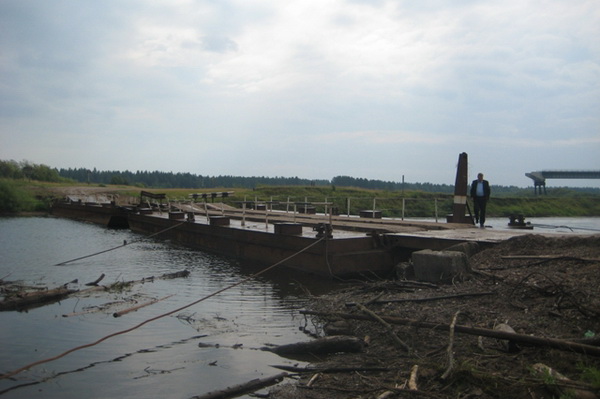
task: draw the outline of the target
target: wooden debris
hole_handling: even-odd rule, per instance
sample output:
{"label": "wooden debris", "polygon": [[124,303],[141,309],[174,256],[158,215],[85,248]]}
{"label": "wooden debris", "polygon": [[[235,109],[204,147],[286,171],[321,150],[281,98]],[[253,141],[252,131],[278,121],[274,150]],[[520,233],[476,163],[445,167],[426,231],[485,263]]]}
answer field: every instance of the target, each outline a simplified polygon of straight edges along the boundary
{"label": "wooden debris", "polygon": [[313,375],[306,385],[307,387],[311,387],[322,374],[321,373],[317,373]]}
{"label": "wooden debris", "polygon": [[272,367],[286,371],[296,373],[319,373],[323,374],[330,373],[344,373],[367,372],[386,372],[391,370],[395,370],[394,368],[384,367],[301,367],[285,365],[270,365]]}
{"label": "wooden debris", "polygon": [[561,397],[566,397],[580,399],[598,399],[598,396],[593,392],[593,388],[591,385],[571,380],[557,371],[546,365],[541,363],[538,363],[531,366],[536,376],[540,377],[555,394]]}
{"label": "wooden debris", "polygon": [[192,397],[191,399],[224,399],[237,397],[281,382],[287,375],[287,373],[281,373],[270,377],[259,379],[261,378],[254,379],[245,383],[233,386],[220,390],[211,392],[201,395]]}
{"label": "wooden debris", "polygon": [[113,313],[113,317],[117,318],[122,316],[126,314],[137,310],[144,307],[154,304],[158,302],[169,298],[173,296],[174,295],[169,295],[167,296],[159,299],[155,299],[150,301],[130,308],[117,312]]}
{"label": "wooden debris", "polygon": [[88,286],[98,286],[98,284],[105,276],[105,274],[103,272],[100,277],[94,281],[86,284],[84,285]]}
{"label": "wooden debris", "polygon": [[417,380],[418,378],[418,371],[419,367],[418,365],[414,365],[411,370],[410,377],[408,383],[408,389],[411,390],[418,390]]}
{"label": "wooden debris", "polygon": [[461,311],[457,311],[454,316],[450,325],[449,343],[447,348],[448,360],[448,365],[446,370],[441,377],[444,380],[448,378],[454,367],[454,357],[453,353],[454,337],[455,328],[457,319],[460,312]]}
{"label": "wooden debris", "polygon": [[[431,297],[419,298],[410,298],[388,299],[381,300],[378,298],[374,300],[369,301],[369,304],[384,304],[391,303],[414,302],[425,302],[441,300],[461,298],[468,297],[477,297],[482,296],[495,295],[495,292],[481,292],[479,293],[467,293],[451,295]],[[348,307],[356,306],[357,304],[353,302],[349,302],[344,305]]]}
{"label": "wooden debris", "polygon": [[[140,280],[125,282],[118,282],[108,286],[101,286],[97,284],[106,276],[103,274],[96,280],[86,285],[91,287],[82,290],[68,289],[67,284],[53,289],[42,289],[34,291],[26,291],[22,290],[13,294],[6,296],[4,300],[0,301],[0,311],[23,310],[34,307],[41,306],[61,300],[73,294],[84,294],[95,291],[102,290],[109,290],[130,285],[137,283],[144,283],[148,281],[153,281],[155,277],[144,278]],[[190,272],[187,270],[164,274],[158,277],[160,279],[168,279],[189,277]],[[147,306],[152,303],[148,303],[143,306]]]}
{"label": "wooden debris", "polygon": [[501,256],[501,259],[510,260],[563,260],[568,259],[573,260],[577,260],[589,262],[596,262],[600,261],[600,258],[586,258],[569,256],[561,255],[508,255],[506,256]]}
{"label": "wooden debris", "polygon": [[351,336],[327,336],[311,341],[277,346],[273,347],[263,347],[262,350],[270,351],[280,355],[295,355],[318,354],[345,352],[355,353],[363,350],[364,346],[364,342],[359,338]]}
{"label": "wooden debris", "polygon": [[[521,343],[543,347],[547,347],[595,356],[600,356],[600,348],[593,346],[560,339],[546,338],[523,334],[515,334],[507,332],[481,328],[457,325],[453,328],[458,332],[473,335],[477,335],[500,339],[504,339],[511,340],[517,343]],[[425,328],[449,330],[451,326],[436,323],[393,317],[380,316],[382,319],[391,324],[413,326]],[[301,311],[300,314],[313,315],[323,317],[330,317],[360,320],[370,320],[370,316],[341,313],[329,313],[309,311]]]}
{"label": "wooden debris", "polygon": [[357,307],[362,311],[370,316],[384,326],[384,327],[388,333],[392,338],[395,344],[402,349],[410,353],[410,347],[405,343],[397,336],[393,330],[392,326],[386,322],[376,314],[368,309],[364,306],[360,304],[357,304]]}
{"label": "wooden debris", "polygon": [[0,311],[15,310],[25,310],[30,308],[44,305],[50,303],[56,302],[67,297],[71,294],[78,291],[69,289],[63,286],[57,288],[46,290],[30,292],[21,292],[7,298],[0,303]]}

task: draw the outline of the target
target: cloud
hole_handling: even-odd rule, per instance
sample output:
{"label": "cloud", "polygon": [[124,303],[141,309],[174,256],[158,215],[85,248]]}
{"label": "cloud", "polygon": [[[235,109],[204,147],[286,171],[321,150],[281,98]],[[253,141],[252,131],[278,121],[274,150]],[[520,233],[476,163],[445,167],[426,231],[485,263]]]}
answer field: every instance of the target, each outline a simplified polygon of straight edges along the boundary
{"label": "cloud", "polygon": [[[331,173],[386,179],[402,167],[421,181],[447,179],[445,171],[461,151],[472,153],[472,162],[505,183],[531,166],[553,162],[589,169],[598,168],[600,117],[597,110],[600,99],[600,25],[600,4],[593,0],[519,2],[436,1],[418,2],[339,0],[326,1],[176,0],[119,2],[6,0],[0,3],[0,159],[27,159],[59,166],[142,169],[164,169],[205,174],[284,173],[328,178]],[[508,166],[503,160],[508,151],[516,162]],[[113,148],[102,143],[120,143]]]}

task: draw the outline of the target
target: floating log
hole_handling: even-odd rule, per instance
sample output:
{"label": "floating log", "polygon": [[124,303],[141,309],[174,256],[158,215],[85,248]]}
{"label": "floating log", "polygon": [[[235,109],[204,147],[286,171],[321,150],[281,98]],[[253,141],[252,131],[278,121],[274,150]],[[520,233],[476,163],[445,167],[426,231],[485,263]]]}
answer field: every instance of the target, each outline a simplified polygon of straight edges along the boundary
{"label": "floating log", "polygon": [[113,317],[117,318],[131,312],[135,311],[139,309],[153,304],[171,297],[174,295],[169,295],[167,296],[159,299],[155,299],[147,302],[127,309],[117,312],[113,313]]}
{"label": "floating log", "polygon": [[245,383],[226,388],[222,390],[214,391],[201,395],[192,397],[191,399],[224,399],[237,397],[281,382],[287,375],[287,373],[280,373],[270,377],[259,379],[261,378],[254,379]]}
{"label": "floating log", "polygon": [[0,302],[0,311],[15,310],[22,310],[58,301],[77,291],[66,288],[62,286],[57,288],[47,290],[31,292],[26,292],[18,293],[5,299],[4,301]]}
{"label": "floating log", "polygon": [[355,353],[363,350],[365,344],[361,339],[351,336],[329,336],[316,339],[316,340],[272,347],[263,347],[262,350],[270,351],[280,355],[295,355],[318,354],[345,352]]}

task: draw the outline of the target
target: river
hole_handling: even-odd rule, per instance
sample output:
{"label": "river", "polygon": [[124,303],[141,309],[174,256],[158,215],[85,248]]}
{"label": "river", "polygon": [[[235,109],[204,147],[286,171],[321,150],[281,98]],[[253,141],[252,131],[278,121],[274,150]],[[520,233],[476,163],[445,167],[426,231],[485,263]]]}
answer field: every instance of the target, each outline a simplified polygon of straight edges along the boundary
{"label": "river", "polygon": [[[272,365],[291,365],[299,363],[258,349],[267,345],[291,343],[309,339],[301,329],[315,330],[298,312],[306,303],[306,289],[315,294],[335,288],[333,282],[282,269],[275,269],[268,274],[251,278],[235,287],[186,309],[144,325],[128,333],[117,335],[94,346],[75,351],[57,360],[36,366],[9,379],[0,380],[0,396],[7,398],[138,398],[153,397],[186,399],[218,389],[279,373]],[[226,258],[192,250],[171,243],[142,237],[127,230],[113,230],[90,224],[49,217],[22,217],[18,218],[0,218],[0,279],[40,287],[56,287],[71,282],[69,288],[88,289],[85,283],[94,281],[104,274],[101,284],[107,285],[185,270],[190,271],[190,277],[139,283],[122,290],[74,296],[60,302],[22,312],[10,311],[0,312],[0,373],[6,373],[135,326],[151,318],[172,311],[247,278],[259,268]],[[600,232],[600,218],[540,218],[530,220],[536,231],[572,234]],[[113,317],[114,312],[153,300],[161,301],[118,318]],[[501,218],[487,221],[491,228],[506,228],[507,219]],[[56,264],[112,248],[118,249],[62,265]],[[100,306],[114,304],[103,310]]]}
{"label": "river", "polygon": [[[307,321],[297,311],[304,307],[306,286],[315,294],[330,289],[334,283],[282,269],[275,269],[269,274],[254,278],[192,307],[145,325],[131,332],[113,337],[95,346],[76,351],[60,359],[34,367],[11,378],[0,380],[0,396],[8,398],[144,398],[148,397],[188,398],[231,385],[274,375],[281,371],[269,365],[298,363],[258,349],[270,344],[281,344],[309,340],[301,329]],[[6,281],[18,281],[30,286],[53,288],[75,280],[69,288],[86,289],[85,283],[94,281],[105,274],[101,284],[107,285],[185,270],[191,271],[189,277],[135,284],[130,288],[110,293],[96,292],[90,295],[72,297],[57,303],[22,312],[10,311],[0,312],[0,372],[5,373],[40,360],[53,357],[78,346],[91,343],[110,334],[130,328],[150,318],[182,307],[216,291],[247,278],[256,268],[230,259],[188,249],[166,242],[144,238],[127,230],[113,230],[90,224],[48,217],[23,217],[19,218],[0,218],[0,278]],[[118,318],[112,317],[115,311],[167,297],[161,301]],[[118,246],[117,250],[59,266],[55,264]],[[62,316],[97,308],[108,303],[116,303],[110,309],[66,317]],[[125,239],[129,244],[121,247]]]}

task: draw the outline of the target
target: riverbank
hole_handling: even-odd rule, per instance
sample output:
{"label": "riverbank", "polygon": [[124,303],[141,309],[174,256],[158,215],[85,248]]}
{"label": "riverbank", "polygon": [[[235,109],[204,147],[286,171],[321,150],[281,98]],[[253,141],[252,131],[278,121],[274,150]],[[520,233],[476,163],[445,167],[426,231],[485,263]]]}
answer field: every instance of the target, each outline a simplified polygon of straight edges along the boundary
{"label": "riverbank", "polygon": [[[263,203],[302,203],[307,202],[314,203],[316,212],[324,212],[324,202],[330,203],[341,214],[357,214],[362,210],[375,208],[381,211],[383,217],[438,217],[443,220],[452,209],[453,195],[411,191],[402,192],[385,190],[371,190],[348,187],[332,187],[326,186],[306,187],[284,186],[265,186],[252,189],[226,188],[209,190],[195,189],[145,189],[154,192],[165,193],[170,201],[188,201],[190,194],[201,192],[216,191],[234,192],[223,200],[226,204],[237,206],[243,201],[257,201]],[[13,213],[32,211],[48,211],[52,199],[74,196],[103,199],[112,198],[123,204],[138,198],[141,188],[121,185],[90,185],[59,183],[32,182],[0,179],[0,212]],[[600,196],[563,191],[560,196],[545,195],[541,196],[509,197],[502,195],[493,195],[488,208],[488,217],[507,217],[512,214],[520,214],[531,217],[566,216],[573,217],[600,216]]]}
{"label": "riverbank", "polygon": [[[339,353],[327,356],[310,356],[310,368],[299,373],[299,382],[272,389],[271,398],[280,399],[330,399],[354,397],[375,398],[408,397],[451,398],[489,398],[596,397],[600,392],[600,302],[600,272],[600,235],[561,237],[527,235],[513,238],[473,256],[470,261],[473,272],[463,281],[455,281],[450,285],[436,285],[413,282],[410,278],[388,281],[353,283],[334,293],[313,298],[309,311],[321,314],[312,318],[319,336],[332,325],[342,329],[341,333],[359,337],[367,343],[360,353]],[[520,340],[508,341],[464,333],[470,329],[497,330],[516,332],[515,337],[536,337],[541,339],[537,344]],[[567,349],[543,344],[545,339],[594,345],[597,355],[578,353],[572,348]],[[401,319],[403,325],[384,325],[372,315]],[[569,379],[564,380],[547,370],[552,369]]]}

